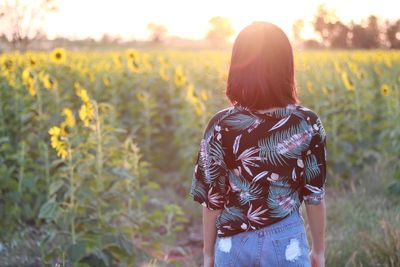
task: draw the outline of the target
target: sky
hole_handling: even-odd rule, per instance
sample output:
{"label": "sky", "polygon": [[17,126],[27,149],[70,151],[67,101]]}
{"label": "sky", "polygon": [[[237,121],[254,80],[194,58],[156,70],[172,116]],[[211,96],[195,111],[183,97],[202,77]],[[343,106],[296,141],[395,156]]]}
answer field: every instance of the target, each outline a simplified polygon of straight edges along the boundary
{"label": "sky", "polygon": [[152,22],[165,25],[168,30],[168,34],[193,39],[200,39],[204,37],[209,28],[209,19],[215,16],[224,16],[230,20],[237,33],[243,28],[255,20],[262,20],[274,23],[282,28],[291,39],[292,32],[292,24],[296,19],[303,18],[305,22],[305,27],[302,33],[302,37],[309,38],[313,37],[311,21],[319,4],[325,3],[328,8],[334,9],[341,20],[345,22],[353,21],[358,22],[372,14],[392,20],[400,18],[400,2],[393,0],[368,1],[364,0],[273,0],[196,0],[111,0],[58,0],[58,12],[47,15],[44,28],[50,38],[54,38],[58,36],[65,36],[71,38],[81,38],[90,37],[98,39],[105,33],[125,39],[139,39],[143,40],[149,38],[148,23]]}

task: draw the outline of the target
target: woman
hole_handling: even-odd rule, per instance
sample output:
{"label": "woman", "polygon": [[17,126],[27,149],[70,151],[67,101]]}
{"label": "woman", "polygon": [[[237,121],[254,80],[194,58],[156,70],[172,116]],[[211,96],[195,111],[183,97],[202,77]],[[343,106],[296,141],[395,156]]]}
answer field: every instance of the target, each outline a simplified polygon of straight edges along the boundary
{"label": "woman", "polygon": [[[193,199],[203,205],[204,267],[215,266],[324,266],[325,201],[324,203],[326,172],[326,135],[321,121],[315,112],[299,104],[295,79],[292,47],[285,33],[276,25],[265,22],[254,22],[240,32],[234,43],[232,53],[226,93],[232,105],[219,111],[210,119],[200,144],[200,148],[192,179],[191,195]],[[312,248],[309,246],[300,207],[304,200],[312,239]]]}

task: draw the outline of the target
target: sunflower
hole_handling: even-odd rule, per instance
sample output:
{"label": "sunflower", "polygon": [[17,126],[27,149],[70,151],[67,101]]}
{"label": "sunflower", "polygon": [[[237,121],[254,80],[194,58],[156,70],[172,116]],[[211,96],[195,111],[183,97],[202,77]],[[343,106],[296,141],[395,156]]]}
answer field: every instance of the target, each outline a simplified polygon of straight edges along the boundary
{"label": "sunflower", "polygon": [[205,100],[204,101],[208,100],[208,94],[207,93],[204,89],[200,91],[200,95],[201,99]]}
{"label": "sunflower", "polygon": [[90,102],[89,101],[89,97],[87,93],[86,89],[82,89],[79,95],[78,95],[84,103]]}
{"label": "sunflower", "polygon": [[28,68],[27,68],[23,70],[22,75],[22,82],[26,85],[28,85],[34,78],[34,77],[30,69]]}
{"label": "sunflower", "polygon": [[51,137],[51,146],[56,150],[57,154],[58,157],[65,158],[68,154],[67,148],[67,144],[64,142],[60,140],[61,131],[60,127],[56,126],[53,126],[48,132]]}
{"label": "sunflower", "polygon": [[354,91],[354,86],[352,82],[349,78],[347,72],[343,71],[341,74],[341,77],[344,85],[346,89],[350,91]]}
{"label": "sunflower", "polygon": [[71,128],[75,126],[75,120],[72,110],[68,108],[64,108],[63,110],[63,114],[65,117],[65,122],[67,126]]}
{"label": "sunflower", "polygon": [[198,97],[195,95],[194,90],[194,86],[191,84],[187,86],[186,91],[186,98],[189,103],[192,104],[193,108],[194,108],[197,115],[202,115],[203,111],[201,102],[200,102]]}
{"label": "sunflower", "polygon": [[46,88],[48,90],[55,89],[57,86],[56,81],[52,79],[49,75],[50,74],[44,73],[46,72],[41,71],[38,76],[42,83],[44,88]]}
{"label": "sunflower", "polygon": [[150,61],[150,55],[145,53],[143,53],[141,59],[142,64],[144,69],[148,71],[152,71],[153,68]]}
{"label": "sunflower", "polygon": [[169,79],[167,71],[167,66],[165,64],[161,64],[159,71],[159,74],[161,78],[165,81],[168,81]]}
{"label": "sunflower", "polygon": [[35,96],[37,93],[36,85],[34,80],[30,80],[27,84],[26,86],[27,86],[28,91],[31,96]]}
{"label": "sunflower", "polygon": [[77,96],[80,96],[82,89],[84,89],[80,84],[79,82],[74,82],[74,86],[75,92]]}
{"label": "sunflower", "polygon": [[105,87],[109,87],[111,82],[109,81],[111,80],[107,77],[103,77],[102,81],[103,79],[103,83]]}
{"label": "sunflower", "polygon": [[34,54],[30,52],[26,52],[24,57],[26,61],[27,65],[29,65],[31,67],[35,67],[37,64],[37,60]]}
{"label": "sunflower", "polygon": [[315,90],[314,85],[312,82],[313,81],[307,81],[307,89],[310,94],[314,94]]}
{"label": "sunflower", "polygon": [[225,71],[221,71],[219,77],[220,75],[220,80],[226,82],[228,78],[228,73]]}
{"label": "sunflower", "polygon": [[132,60],[134,61],[138,60],[139,56],[139,52],[137,50],[133,49],[129,49],[125,50],[125,56],[126,56],[128,60]]}
{"label": "sunflower", "polygon": [[84,122],[84,126],[88,128],[90,127],[90,124],[94,116],[94,108],[91,102],[85,102],[81,107],[79,111],[79,115],[80,119]]}
{"label": "sunflower", "polygon": [[384,96],[388,96],[390,93],[391,89],[389,85],[387,84],[383,84],[380,89],[381,94]]}
{"label": "sunflower", "polygon": [[5,59],[2,63],[2,64],[4,68],[5,69],[9,71],[12,71],[13,70],[15,66],[14,62],[10,59]]}
{"label": "sunflower", "polygon": [[85,103],[89,102],[89,97],[86,89],[85,89],[77,82],[74,83],[75,91],[76,95],[80,97],[83,102]]}
{"label": "sunflower", "polygon": [[51,59],[53,63],[57,64],[61,64],[65,62],[66,60],[66,53],[65,49],[61,48],[55,48],[51,53]]}
{"label": "sunflower", "polygon": [[324,86],[322,89],[323,94],[325,95],[329,95],[329,91],[328,87]]}
{"label": "sunflower", "polygon": [[139,64],[138,59],[131,59],[127,61],[127,66],[130,71],[134,73],[140,73],[141,71],[140,65]]}
{"label": "sunflower", "polygon": [[183,85],[186,81],[186,79],[183,70],[181,66],[179,66],[175,68],[174,81],[176,86],[179,87]]}

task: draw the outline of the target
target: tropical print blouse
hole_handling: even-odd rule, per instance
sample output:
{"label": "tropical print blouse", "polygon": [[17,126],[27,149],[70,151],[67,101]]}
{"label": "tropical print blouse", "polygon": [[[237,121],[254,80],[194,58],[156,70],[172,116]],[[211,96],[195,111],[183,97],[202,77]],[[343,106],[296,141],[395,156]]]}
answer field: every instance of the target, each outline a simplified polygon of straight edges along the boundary
{"label": "tropical print blouse", "polygon": [[303,201],[307,204],[319,204],[325,196],[326,168],[326,134],[320,118],[315,112],[303,106],[291,104],[269,112],[256,111],[237,104],[218,111],[210,119],[200,143],[197,160],[194,168],[190,193],[191,198],[211,210],[222,210],[216,221],[217,235],[220,237],[229,236],[242,232],[261,228],[282,220],[299,207]]}

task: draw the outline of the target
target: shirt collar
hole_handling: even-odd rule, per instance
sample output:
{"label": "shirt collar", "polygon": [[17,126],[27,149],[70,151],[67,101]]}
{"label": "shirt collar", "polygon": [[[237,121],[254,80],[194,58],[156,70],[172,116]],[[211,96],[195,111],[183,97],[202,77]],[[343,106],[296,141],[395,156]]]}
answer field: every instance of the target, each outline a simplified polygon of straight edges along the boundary
{"label": "shirt collar", "polygon": [[238,110],[243,111],[260,116],[264,116],[278,118],[283,118],[288,116],[296,109],[297,105],[293,104],[288,104],[287,106],[283,107],[279,107],[273,111],[265,112],[253,109],[248,108],[250,107],[243,106],[238,103],[237,103],[233,106]]}

